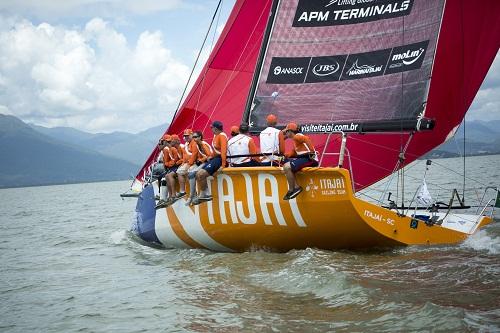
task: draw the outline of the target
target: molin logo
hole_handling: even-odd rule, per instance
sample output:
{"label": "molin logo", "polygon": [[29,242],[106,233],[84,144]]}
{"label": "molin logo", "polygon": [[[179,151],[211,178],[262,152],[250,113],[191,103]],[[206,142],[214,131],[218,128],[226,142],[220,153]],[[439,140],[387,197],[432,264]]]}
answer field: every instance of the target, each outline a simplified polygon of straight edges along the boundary
{"label": "molin logo", "polygon": [[429,42],[428,40],[412,44],[396,47],[393,50],[385,74],[390,74],[405,71],[419,69],[422,65]]}
{"label": "molin logo", "polygon": [[313,67],[312,71],[314,75],[321,76],[327,76],[335,73],[339,70],[340,66],[336,61],[335,63],[331,64],[317,64]]}
{"label": "molin logo", "polygon": [[414,51],[408,50],[406,52],[393,55],[392,57],[392,61],[395,61],[402,60],[403,64],[408,65],[410,65],[417,61],[422,55],[426,51],[422,48],[418,48],[420,49]]}
{"label": "molin logo", "polygon": [[352,66],[348,69],[347,74],[350,76],[361,75],[372,74],[377,73],[382,71],[383,66],[369,65],[358,65],[358,59],[356,59]]}
{"label": "molin logo", "polygon": [[280,66],[276,66],[273,71],[274,75],[289,74],[302,74],[304,68],[302,67],[296,67],[284,68]]}

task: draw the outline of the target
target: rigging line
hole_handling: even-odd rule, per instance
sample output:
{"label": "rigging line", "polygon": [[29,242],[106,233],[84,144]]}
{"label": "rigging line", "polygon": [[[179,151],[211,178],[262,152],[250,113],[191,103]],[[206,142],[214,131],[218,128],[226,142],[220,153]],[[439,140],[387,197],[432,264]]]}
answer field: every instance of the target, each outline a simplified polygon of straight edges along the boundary
{"label": "rigging line", "polygon": [[[265,6],[263,6],[263,8],[258,19],[257,20],[251,33],[249,38],[248,38],[246,43],[241,52],[235,65],[233,70],[232,70],[229,78],[227,79],[223,89],[221,91],[218,98],[216,103],[213,107],[211,112],[208,118],[210,120],[218,105],[229,83],[232,79],[237,68],[248,45],[252,36],[253,36],[256,30],[258,24],[256,23],[260,22],[265,11]],[[203,133],[209,124],[209,122],[208,121],[203,129]]]}
{"label": "rigging line", "polygon": [[[253,44],[255,45],[248,51],[246,57],[240,62],[244,64],[245,64],[250,56],[250,55],[253,51],[258,45],[257,44]],[[236,99],[236,95],[234,95],[229,97],[229,101],[232,101],[235,97]],[[201,118],[203,116],[202,114],[196,118],[195,121]],[[227,79],[230,80],[231,80],[231,78]]]}
{"label": "rigging line", "polygon": [[183,99],[187,89],[190,81],[195,69],[199,59],[208,36],[216,16],[219,8],[223,0],[219,0],[219,2],[214,13],[210,24],[199,51],[196,58],[195,63],[192,69],[187,82],[185,86],[175,112],[172,118],[172,120],[174,119],[178,112]]}
{"label": "rigging line", "polygon": [[[404,159],[401,157],[404,156],[414,134],[414,132],[411,132],[408,138],[407,142],[405,146],[398,157],[397,163],[396,163],[394,168],[391,174],[393,175],[391,177],[393,178],[396,171],[397,169],[398,173],[398,183],[399,185],[399,181],[400,171],[399,173],[400,168],[399,167],[401,163],[404,163]],[[380,201],[381,203],[382,201],[382,200],[385,195],[385,193],[381,196]],[[386,191],[388,187],[390,183],[389,183],[386,189]],[[401,190],[404,191],[404,188]],[[392,178],[391,181],[389,182],[392,182]]]}
{"label": "rigging line", "polygon": [[[434,161],[433,159],[433,163],[434,163],[439,166],[440,166],[445,169],[457,175],[461,176],[464,175],[460,173],[439,163]],[[480,181],[479,181],[476,179],[469,177],[466,176],[466,179],[472,181],[485,187],[490,186],[486,184],[485,184]]]}
{"label": "rigging line", "polygon": [[[464,111],[466,109],[464,80],[465,72],[464,50],[465,44],[464,32],[464,28],[463,1],[461,3],[461,24],[462,50],[461,54],[462,66],[462,82],[461,86],[462,94],[462,105]],[[463,142],[463,153],[464,151],[463,158],[463,192],[462,199],[465,203],[465,194],[466,172],[466,162],[465,158],[466,154],[466,127],[465,116],[464,114],[463,127],[463,135],[464,133]]]}
{"label": "rigging line", "polygon": [[[350,136],[351,141],[352,140],[359,141],[365,144],[369,144],[374,146],[380,148],[395,152],[399,152],[399,150],[382,145],[374,143],[368,140],[366,140],[359,138],[356,136]],[[412,155],[414,158],[416,155],[409,154]],[[356,132],[355,134],[357,134]]]}
{"label": "rigging line", "polygon": [[[206,76],[210,66],[206,66],[206,68],[204,72],[202,77],[200,91],[199,91],[197,100],[196,105],[194,109],[193,119],[191,127],[193,128],[198,110],[199,104],[203,90]],[[210,49],[209,53],[210,55],[213,49],[214,43],[214,42],[217,30],[217,27],[219,23],[220,15],[222,11],[221,9],[219,12],[218,10],[217,20],[213,33]],[[222,4],[223,0],[219,0],[219,4]]]}
{"label": "rigging line", "polygon": [[[401,190],[402,194],[402,199],[401,206],[404,207],[404,162],[403,139],[403,122],[402,118],[404,110],[404,72],[401,72],[401,91],[400,114],[400,152],[397,165],[402,164],[401,171],[402,172],[397,175],[401,174],[401,182],[402,186]],[[402,20],[402,45],[406,44],[405,43],[405,18],[403,15]],[[399,178],[398,181],[399,184]]]}

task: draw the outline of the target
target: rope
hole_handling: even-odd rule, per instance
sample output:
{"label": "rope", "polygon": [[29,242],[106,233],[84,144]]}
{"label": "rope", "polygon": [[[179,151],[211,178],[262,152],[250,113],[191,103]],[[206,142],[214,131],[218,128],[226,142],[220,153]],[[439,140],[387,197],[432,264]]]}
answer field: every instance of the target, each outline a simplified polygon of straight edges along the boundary
{"label": "rope", "polygon": [[175,112],[172,118],[173,119],[174,119],[178,112],[183,99],[188,87],[190,81],[194,72],[199,59],[206,41],[217,13],[222,2],[222,0],[219,0],[218,4],[214,13],[210,24],[207,33],[206,33],[199,51],[196,58],[195,63],[192,69],[187,82],[185,86]]}

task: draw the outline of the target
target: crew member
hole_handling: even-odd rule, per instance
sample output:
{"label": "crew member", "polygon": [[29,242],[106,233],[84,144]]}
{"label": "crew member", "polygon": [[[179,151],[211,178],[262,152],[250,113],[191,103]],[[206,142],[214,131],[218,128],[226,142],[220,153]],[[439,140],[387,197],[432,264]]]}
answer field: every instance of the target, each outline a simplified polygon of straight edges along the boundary
{"label": "crew member", "polygon": [[169,194],[168,199],[162,198],[160,200],[155,209],[166,207],[171,204],[175,202],[176,198],[175,189],[175,177],[178,167],[182,162],[182,153],[177,149],[180,149],[179,145],[180,141],[179,137],[175,134],[170,136],[169,140],[166,141],[167,147],[163,149],[163,156],[164,164],[166,168],[165,180],[167,189]]}
{"label": "crew member", "polygon": [[248,135],[249,127],[247,123],[242,123],[239,128],[239,134],[231,138],[228,142],[228,156],[238,156],[230,158],[230,163],[232,167],[248,167],[259,166],[258,157],[250,155],[257,155],[257,149],[254,140]]}
{"label": "crew member", "polygon": [[284,136],[283,132],[276,128],[277,121],[277,117],[273,114],[269,114],[266,118],[267,126],[260,134],[259,138],[260,143],[261,153],[270,155],[264,155],[261,160],[261,165],[266,166],[279,165],[280,157],[276,155],[283,155],[285,152],[285,145]]}
{"label": "crew member", "polygon": [[192,136],[193,132],[191,129],[185,129],[183,134],[183,138],[185,143],[183,149],[183,162],[178,168],[176,172],[178,177],[179,185],[179,192],[176,197],[179,199],[186,195],[186,191],[185,187],[187,175],[188,171],[190,167],[189,161],[192,155],[192,151],[193,147],[196,147],[196,143],[192,140]]}
{"label": "crew member", "polygon": [[196,177],[200,193],[197,202],[208,201],[213,200],[208,190],[207,178],[212,175],[220,169],[226,166],[227,144],[228,140],[227,136],[223,131],[223,124],[219,121],[214,121],[212,124],[211,129],[214,135],[212,141],[212,145],[214,156],[208,160],[204,166],[197,172]]}
{"label": "crew member", "polygon": [[194,204],[198,204],[196,186],[196,175],[199,170],[204,166],[208,159],[213,157],[213,151],[211,147],[207,142],[203,140],[203,135],[201,131],[195,131],[192,136],[193,141],[195,144],[192,148],[192,154],[189,160],[190,167],[188,171],[188,176],[190,187],[190,195],[186,205]]}
{"label": "crew member", "polygon": [[[163,161],[163,149],[165,146],[165,134],[159,141],[157,146],[159,151],[159,153],[152,167],[151,172],[151,183],[155,180],[161,179],[161,178],[165,172],[165,167]],[[160,188],[160,185],[158,181],[158,185]]]}
{"label": "crew member", "polygon": [[233,125],[235,126],[231,126],[230,131],[231,137],[233,137],[239,134],[239,126]]}
{"label": "crew member", "polygon": [[284,155],[290,159],[285,164],[283,168],[287,179],[289,189],[283,199],[285,200],[289,200],[294,198],[302,192],[302,188],[298,185],[294,174],[305,167],[313,167],[318,165],[315,149],[309,137],[299,132],[298,124],[294,123],[289,123],[284,130],[286,137],[292,139],[294,144],[294,149]]}

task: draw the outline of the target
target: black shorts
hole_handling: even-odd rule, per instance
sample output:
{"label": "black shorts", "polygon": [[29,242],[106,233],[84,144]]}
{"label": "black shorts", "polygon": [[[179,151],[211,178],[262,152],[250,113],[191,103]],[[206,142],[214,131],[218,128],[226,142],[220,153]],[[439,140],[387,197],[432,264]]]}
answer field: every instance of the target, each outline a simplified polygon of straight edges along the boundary
{"label": "black shorts", "polygon": [[222,158],[219,156],[217,156],[208,161],[206,163],[202,168],[204,170],[210,175],[213,175],[222,165]]}
{"label": "black shorts", "polygon": [[177,165],[173,166],[167,169],[167,170],[166,174],[173,173],[175,173],[177,170],[179,166],[180,165]]}
{"label": "black shorts", "polygon": [[314,167],[318,165],[317,161],[308,157],[300,157],[298,158],[291,158],[289,161],[291,168],[292,172],[295,173],[306,167]]}

